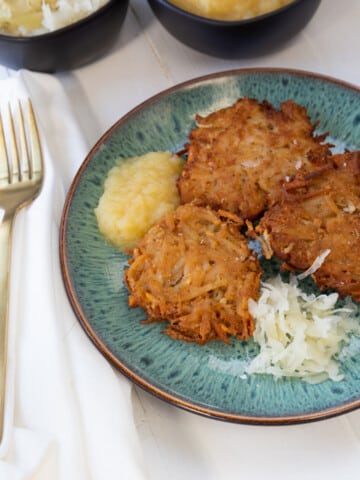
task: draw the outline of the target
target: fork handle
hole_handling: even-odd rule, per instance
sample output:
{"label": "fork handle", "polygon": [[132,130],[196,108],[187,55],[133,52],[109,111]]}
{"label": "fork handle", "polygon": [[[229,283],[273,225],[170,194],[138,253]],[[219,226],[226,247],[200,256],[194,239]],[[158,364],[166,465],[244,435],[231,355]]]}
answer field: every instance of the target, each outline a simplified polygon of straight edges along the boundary
{"label": "fork handle", "polygon": [[5,402],[6,372],[7,355],[8,333],[9,296],[10,276],[11,245],[12,241],[12,230],[14,215],[5,215],[0,225],[0,444],[2,440],[4,432]]}

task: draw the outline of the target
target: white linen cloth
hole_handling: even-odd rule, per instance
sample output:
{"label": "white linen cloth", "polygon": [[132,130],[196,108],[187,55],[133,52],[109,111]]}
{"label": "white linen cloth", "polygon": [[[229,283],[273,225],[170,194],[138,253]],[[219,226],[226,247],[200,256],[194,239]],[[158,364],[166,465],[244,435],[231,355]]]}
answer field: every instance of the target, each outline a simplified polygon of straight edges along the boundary
{"label": "white linen cloth", "polygon": [[45,165],[45,182],[41,194],[31,206],[18,214],[14,231],[10,310],[9,357],[5,434],[0,451],[0,480],[109,480],[113,479],[140,480],[144,478],[141,463],[141,453],[132,413],[131,387],[125,378],[120,377],[87,338],[75,317],[65,294],[61,276],[58,247],[59,226],[64,199],[71,180],[84,158],[88,150],[78,125],[74,122],[71,107],[57,79],[47,75],[20,72],[0,82],[1,105],[29,97],[33,102],[41,133]]}

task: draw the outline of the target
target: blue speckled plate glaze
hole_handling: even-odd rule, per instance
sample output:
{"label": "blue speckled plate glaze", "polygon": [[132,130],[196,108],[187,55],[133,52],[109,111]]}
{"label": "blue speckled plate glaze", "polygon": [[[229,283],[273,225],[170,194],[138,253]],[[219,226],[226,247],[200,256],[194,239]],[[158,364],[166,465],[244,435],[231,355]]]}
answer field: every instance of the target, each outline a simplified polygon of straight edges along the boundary
{"label": "blue speckled plate glaze", "polygon": [[336,80],[301,71],[256,69],[223,72],[190,81],[174,87],[146,101],[117,122],[98,142],[85,160],[75,178],[69,192],[63,214],[60,237],[60,254],[64,281],[70,301],[81,324],[93,342],[106,357],[129,378],[148,391],[180,407],[209,417],[243,423],[278,424],[297,423],[325,418],[349,411],[360,406],[360,350],[355,343],[351,344],[341,366],[346,378],[338,383],[327,381],[315,386],[296,379],[275,380],[269,375],[244,375],[244,368],[257,349],[253,341],[245,342],[234,340],[230,347],[218,341],[202,346],[174,340],[161,333],[165,325],[160,323],[140,325],[145,316],[141,309],[129,309],[127,305],[128,293],[123,281],[123,274],[128,258],[105,242],[98,230],[93,211],[103,191],[103,183],[108,171],[118,159],[138,155],[154,150],[177,150],[182,148],[192,127],[195,113],[206,113],[231,104],[242,96],[266,99],[275,105],[290,98],[305,106],[313,121],[319,121],[318,130],[328,132],[339,150],[345,147],[352,149],[360,149],[360,89]]}

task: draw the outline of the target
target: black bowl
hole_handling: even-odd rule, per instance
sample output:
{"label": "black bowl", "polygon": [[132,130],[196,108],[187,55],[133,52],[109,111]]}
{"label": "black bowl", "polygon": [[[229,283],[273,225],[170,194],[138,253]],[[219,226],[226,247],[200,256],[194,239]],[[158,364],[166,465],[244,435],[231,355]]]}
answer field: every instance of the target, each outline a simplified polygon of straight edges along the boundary
{"label": "black bowl", "polygon": [[52,72],[77,68],[95,60],[108,51],[115,42],[127,12],[129,0],[110,0],[105,5],[87,17],[70,25],[52,32],[39,35],[25,37],[6,35],[0,35],[0,63],[13,69],[25,68],[31,70],[45,72]]}
{"label": "black bowl", "polygon": [[166,29],[175,37],[183,43],[197,50],[210,55],[223,58],[231,58],[248,57],[262,55],[274,51],[299,32],[309,21],[317,10],[321,0],[295,0],[288,5],[261,16],[246,20],[234,21],[213,20],[190,13],[175,6],[165,0],[147,0],[155,15]]}

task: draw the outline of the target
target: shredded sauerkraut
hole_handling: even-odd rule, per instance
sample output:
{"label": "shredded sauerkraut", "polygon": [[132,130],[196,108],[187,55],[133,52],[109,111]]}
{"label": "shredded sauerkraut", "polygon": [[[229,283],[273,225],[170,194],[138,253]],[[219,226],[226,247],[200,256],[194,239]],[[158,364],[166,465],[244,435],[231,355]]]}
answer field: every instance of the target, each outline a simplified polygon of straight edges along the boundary
{"label": "shredded sauerkraut", "polygon": [[300,289],[298,283],[298,278],[292,274],[289,283],[283,281],[280,275],[263,283],[260,297],[257,302],[250,300],[249,305],[250,313],[254,316],[256,323],[254,338],[260,347],[260,352],[251,362],[247,369],[248,373],[252,374],[257,373],[270,374],[277,378],[286,376],[300,377],[311,383],[318,383],[327,379],[338,381],[343,379],[338,362],[335,357],[340,351],[342,344],[347,342],[350,331],[360,334],[360,327],[356,317],[357,307],[350,299],[346,299],[345,304],[341,309],[336,307],[338,297],[337,293],[319,295],[307,294]]}
{"label": "shredded sauerkraut", "polygon": [[64,27],[81,19],[91,14],[105,4],[109,0],[0,0],[0,31],[8,34],[17,35],[31,35],[49,32]]}

